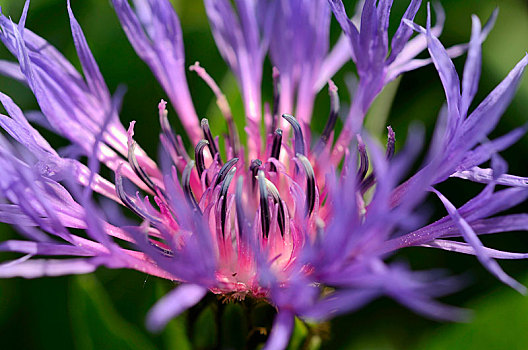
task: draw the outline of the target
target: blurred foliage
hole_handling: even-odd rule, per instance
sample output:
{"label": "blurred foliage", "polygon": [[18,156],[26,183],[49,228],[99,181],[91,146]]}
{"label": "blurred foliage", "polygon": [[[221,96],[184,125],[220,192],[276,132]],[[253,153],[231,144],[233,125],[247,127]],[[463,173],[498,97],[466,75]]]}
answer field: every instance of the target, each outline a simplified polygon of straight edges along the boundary
{"label": "blurred foliage", "polygon": [[[264,340],[273,319],[273,308],[250,302],[226,305],[210,294],[198,305],[171,322],[160,335],[149,334],[144,328],[144,317],[153,303],[173,287],[172,283],[131,271],[113,271],[101,269],[91,276],[50,278],[35,280],[0,280],[0,331],[3,349],[183,349],[244,349],[246,342],[255,348]],[[527,349],[528,300],[503,286],[486,272],[473,257],[417,248],[402,251],[397,258],[408,260],[414,268],[444,267],[456,273],[467,273],[474,276],[475,283],[461,293],[445,298],[444,302],[475,309],[475,317],[470,324],[444,324],[424,319],[390,300],[382,299],[355,313],[339,317],[328,323],[313,325],[297,320],[289,349],[417,349]],[[72,0],[72,6],[111,90],[124,83],[128,88],[121,115],[125,125],[132,120],[147,124],[156,119],[156,103],[165,95],[146,66],[135,54],[126,39],[107,0]],[[468,40],[471,26],[470,14],[476,13],[484,22],[498,3],[500,12],[496,26],[483,46],[483,73],[476,101],[482,100],[528,50],[528,3],[522,0],[441,0],[447,12],[447,20],[441,40],[448,46]],[[420,120],[430,136],[438,112],[445,99],[435,70],[430,66],[406,75],[381,95],[367,119],[371,132],[383,134],[386,121],[397,131],[399,148],[410,122]],[[187,64],[198,60],[218,82],[227,96],[237,120],[239,130],[243,130],[243,108],[235,79],[222,62],[210,33],[201,1],[172,0],[182,21]],[[78,67],[69,28],[65,0],[32,0],[27,25],[56,46]],[[213,130],[220,133],[225,127],[211,92],[197,76],[189,72],[188,80],[198,114],[209,118]],[[525,77],[515,98],[496,131],[499,135],[528,121],[528,78]],[[38,108],[34,99],[23,85],[0,77],[0,88],[26,110]],[[524,137],[519,143],[503,154],[515,174],[528,175],[526,156],[528,137]],[[528,239],[521,234],[504,234],[497,237],[485,237],[485,242],[495,247],[528,252]],[[458,204],[479,188],[454,179],[442,190]],[[150,154],[157,154],[158,131],[156,127],[138,128],[135,137]],[[317,98],[312,129],[318,130],[326,119],[329,98],[325,90]],[[17,19],[23,4],[23,0],[1,0],[2,12]],[[349,63],[335,78],[344,105],[349,100],[344,81],[347,71],[354,71]],[[507,271],[520,278],[526,275],[527,262],[501,262]],[[264,101],[271,101],[271,64],[265,62]],[[394,1],[393,19],[404,13],[408,1]],[[44,135],[57,147],[64,146],[65,141],[44,131]],[[17,235],[4,224],[0,229],[1,240]],[[11,59],[7,51],[0,46],[0,59]],[[456,59],[455,64],[460,73],[465,59]],[[334,22],[331,35],[335,39],[340,31]],[[176,116],[171,112],[171,122],[181,131]],[[425,12],[423,8],[416,20],[425,23]],[[398,24],[393,21],[390,28],[394,32]]]}

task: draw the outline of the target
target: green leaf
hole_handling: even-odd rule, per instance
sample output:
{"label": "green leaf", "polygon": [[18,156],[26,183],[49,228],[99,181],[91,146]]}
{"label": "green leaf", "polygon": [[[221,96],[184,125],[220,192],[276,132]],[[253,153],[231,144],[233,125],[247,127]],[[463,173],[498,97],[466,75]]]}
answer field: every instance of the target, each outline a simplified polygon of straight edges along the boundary
{"label": "green leaf", "polygon": [[77,349],[89,350],[90,349],[109,349],[113,350],[118,349],[145,349],[147,350],[156,348],[139,328],[128,322],[120,316],[112,304],[107,294],[94,275],[85,275],[73,278],[69,293],[69,306],[74,340]]}

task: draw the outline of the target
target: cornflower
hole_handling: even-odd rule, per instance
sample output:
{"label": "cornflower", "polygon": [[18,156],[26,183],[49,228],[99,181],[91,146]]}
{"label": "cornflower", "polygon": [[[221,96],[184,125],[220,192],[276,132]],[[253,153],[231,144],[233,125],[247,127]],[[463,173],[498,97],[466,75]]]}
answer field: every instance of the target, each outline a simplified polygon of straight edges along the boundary
{"label": "cornflower", "polygon": [[[211,76],[197,63],[189,67],[211,87],[228,127],[224,138],[214,137],[207,119],[198,120],[187,84],[181,27],[169,0],[136,0],[132,8],[127,0],[111,0],[131,45],[161,83],[195,149],[189,154],[181,138],[172,132],[165,101],[159,102],[160,140],[170,164],[160,168],[134,141],[134,122],[126,129],[118,119],[123,90],[111,96],[68,1],[71,30],[83,73],[78,72],[51,44],[24,27],[30,1],[26,2],[19,24],[0,14],[1,40],[19,63],[0,61],[0,72],[26,84],[35,96],[42,113],[32,114],[31,120],[70,140],[69,156],[56,152],[30,123],[24,113],[7,95],[0,93],[7,115],[0,114],[0,124],[9,136],[0,134],[1,193],[0,220],[13,225],[26,239],[1,242],[0,250],[25,254],[21,258],[0,265],[0,276],[29,278],[93,272],[98,266],[132,269],[177,282],[178,286],[153,307],[146,320],[150,330],[161,330],[167,322],[212,292],[233,300],[248,297],[266,300],[278,310],[265,350],[286,348],[295,317],[318,321],[358,309],[376,297],[387,295],[420,314],[439,319],[460,319],[465,311],[441,304],[434,299],[458,288],[457,280],[431,271],[412,271],[405,265],[384,261],[401,248],[413,246],[437,248],[476,256],[485,268],[503,282],[523,293],[527,290],[503,271],[495,259],[525,259],[528,255],[485,248],[478,235],[528,229],[528,214],[496,215],[526,200],[528,179],[507,174],[506,162],[497,154],[525,134],[525,125],[491,141],[487,138],[511,100],[528,61],[526,55],[507,76],[472,112],[468,111],[476,93],[481,69],[481,44],[494,24],[496,11],[484,27],[474,15],[470,43],[445,49],[437,38],[442,32],[444,14],[437,6],[437,24],[432,26],[429,5],[425,29],[413,22],[422,1],[412,0],[389,44],[388,27],[392,0],[360,2],[356,16],[350,20],[341,0],[211,0],[203,0],[218,49],[238,81],[245,109],[247,144],[241,144],[229,103]],[[395,153],[395,133],[389,125],[386,147],[382,147],[362,129],[363,119],[378,94],[396,77],[433,62],[446,92],[447,104],[441,113],[427,157],[417,173],[407,175],[423,148],[420,130],[412,129],[403,148]],[[339,95],[331,77],[351,58],[357,68],[358,82],[340,135],[334,132],[340,113]],[[434,187],[452,176],[485,184],[484,190],[458,209]],[[331,102],[327,124],[321,132],[310,132],[314,98],[327,83]],[[423,218],[418,209],[432,192],[444,205],[448,215],[420,228]],[[106,197],[136,214],[141,224],[129,225],[120,213],[107,217],[95,198]],[[273,64],[274,94],[272,105],[262,103],[261,92],[264,59],[268,54]],[[332,11],[344,33],[330,50],[329,29]],[[450,59],[468,51],[462,82]],[[100,174],[101,164],[116,174],[112,182]],[[431,58],[417,60],[416,56],[427,48]],[[72,258],[38,259],[34,256],[68,256]],[[131,182],[138,189],[134,195],[126,188]],[[478,167],[491,160],[491,169]]]}

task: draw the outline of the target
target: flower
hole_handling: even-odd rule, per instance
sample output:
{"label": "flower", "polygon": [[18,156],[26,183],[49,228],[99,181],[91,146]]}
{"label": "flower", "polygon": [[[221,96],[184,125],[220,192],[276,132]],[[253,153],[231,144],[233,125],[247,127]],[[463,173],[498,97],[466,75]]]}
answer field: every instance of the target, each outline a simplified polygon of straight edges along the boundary
{"label": "flower", "polygon": [[[528,255],[494,250],[483,246],[478,235],[527,229],[528,214],[495,215],[523,202],[528,195],[527,179],[507,174],[506,162],[497,154],[525,134],[526,125],[492,141],[487,139],[512,97],[528,62],[526,55],[507,76],[470,114],[469,109],[476,92],[480,73],[481,45],[496,19],[496,11],[484,28],[475,16],[469,44],[445,49],[437,38],[443,29],[443,11],[438,7],[437,24],[431,27],[429,6],[426,28],[412,22],[422,2],[412,0],[389,44],[388,29],[391,1],[368,0],[360,4],[356,19],[349,19],[341,0],[287,0],[251,1],[205,0],[205,6],[218,49],[238,80],[245,109],[248,144],[242,145],[228,101],[208,72],[197,63],[189,67],[212,89],[228,126],[223,148],[204,118],[199,123],[187,84],[181,30],[178,18],[168,0],[137,0],[133,9],[127,0],[111,0],[131,44],[162,85],[195,149],[191,158],[181,138],[172,132],[165,101],[159,102],[160,140],[172,164],[160,168],[134,141],[134,122],[126,129],[118,119],[123,90],[111,96],[68,1],[71,29],[83,76],[52,45],[25,28],[28,0],[18,25],[0,14],[1,41],[18,60],[18,64],[0,61],[0,72],[29,85],[42,111],[32,119],[72,142],[68,155],[57,153],[28,121],[19,107],[6,95],[0,93],[0,100],[8,115],[0,114],[0,124],[9,136],[0,136],[0,162],[2,166],[0,219],[15,226],[26,239],[1,242],[0,250],[25,254],[22,258],[0,265],[0,277],[32,277],[93,272],[98,266],[133,269],[181,283],[150,310],[147,323],[151,330],[161,329],[170,319],[195,304],[209,291],[230,299],[263,298],[279,310],[265,349],[286,348],[295,316],[318,321],[356,309],[381,295],[387,295],[417,312],[440,320],[464,317],[463,311],[438,303],[435,298],[455,290],[459,283],[436,272],[415,272],[401,264],[389,264],[384,260],[399,249],[412,246],[431,247],[475,255],[495,277],[523,293],[526,289],[503,271],[494,259],[522,259]],[[433,62],[446,92],[447,107],[442,111],[426,161],[416,174],[407,174],[422,149],[420,130],[412,129],[402,150],[395,152],[395,132],[388,126],[387,146],[382,147],[362,129],[363,118],[384,86],[402,73]],[[342,131],[334,144],[334,130],[340,111],[337,87],[330,79],[349,58],[357,65],[358,81]],[[486,184],[483,191],[458,209],[434,187],[451,176]],[[309,129],[315,97],[328,82],[331,105],[326,126],[319,135]],[[424,227],[418,208],[430,193],[436,194],[449,215]],[[268,53],[273,64],[274,96],[272,108],[262,107],[261,92],[264,59]],[[104,196],[134,212],[142,224],[131,224],[120,214],[107,215],[97,200]],[[329,52],[329,28],[332,12],[344,31],[341,38]],[[468,50],[462,83],[450,59]],[[101,165],[115,173],[113,181],[102,177]],[[33,256],[72,256],[68,259],[42,260]],[[147,195],[130,194],[130,182]],[[427,47],[431,59],[414,58]],[[478,167],[491,159],[491,169]],[[448,240],[460,236],[465,242]]]}

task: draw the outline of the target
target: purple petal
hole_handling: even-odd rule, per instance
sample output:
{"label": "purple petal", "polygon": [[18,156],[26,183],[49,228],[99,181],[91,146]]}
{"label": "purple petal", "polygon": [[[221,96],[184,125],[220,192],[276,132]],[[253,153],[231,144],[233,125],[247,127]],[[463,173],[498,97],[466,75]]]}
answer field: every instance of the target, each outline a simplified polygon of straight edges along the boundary
{"label": "purple petal", "polygon": [[521,284],[506,274],[499,265],[489,254],[489,253],[482,244],[475,232],[467,222],[459,213],[450,201],[439,192],[435,190],[432,191],[437,195],[444,205],[446,209],[459,228],[466,242],[475,250],[475,254],[484,267],[487,269],[502,282],[510,286],[518,291],[522,294],[526,294],[526,288]]}
{"label": "purple petal", "polygon": [[272,329],[271,333],[263,349],[264,350],[283,350],[287,347],[294,325],[294,315],[290,311],[284,310],[280,310],[275,318]]}
{"label": "purple petal", "polygon": [[14,277],[35,278],[46,276],[60,276],[74,274],[84,274],[93,272],[97,269],[97,264],[85,259],[64,259],[62,260],[29,260],[11,264],[9,263],[0,265],[0,278],[10,278]]}
{"label": "purple petal", "polygon": [[[425,244],[419,245],[423,247],[436,248],[449,251],[466,254],[472,255],[476,255],[475,249],[470,245],[466,243],[461,242],[438,239]],[[484,247],[485,252],[490,258],[499,259],[528,259],[528,253],[515,253],[502,251]]]}
{"label": "purple petal", "polygon": [[462,84],[462,94],[460,104],[460,115],[465,116],[474,97],[477,93],[481,70],[481,25],[479,19],[474,14],[472,17],[472,30],[471,39],[469,45],[468,55],[465,63]]}
{"label": "purple petal", "polygon": [[77,54],[80,60],[83,71],[86,78],[89,89],[93,95],[104,101],[103,103],[108,104],[109,92],[98,66],[89,47],[83,32],[79,24],[75,18],[70,4],[70,0],[68,0],[67,3],[68,15],[69,15],[72,34]]}
{"label": "purple petal", "polygon": [[152,331],[157,332],[162,330],[170,320],[176,317],[183,312],[197,303],[204,297],[208,290],[204,287],[192,284],[183,284],[171,291],[153,306],[147,316],[147,327]]}

